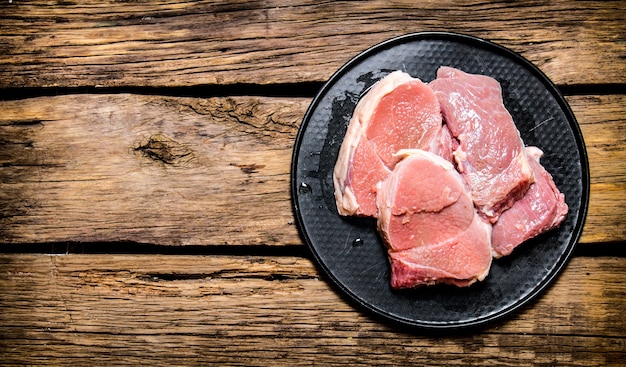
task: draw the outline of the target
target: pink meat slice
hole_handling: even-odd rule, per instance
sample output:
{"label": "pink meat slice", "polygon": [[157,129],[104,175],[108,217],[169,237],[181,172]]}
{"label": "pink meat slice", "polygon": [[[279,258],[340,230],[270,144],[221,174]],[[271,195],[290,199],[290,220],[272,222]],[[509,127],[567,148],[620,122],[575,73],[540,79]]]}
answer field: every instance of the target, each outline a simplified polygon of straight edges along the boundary
{"label": "pink meat slice", "polygon": [[540,165],[540,158],[544,153],[537,147],[527,147],[526,152],[530,158],[530,163],[535,175],[535,181],[521,199],[515,202],[511,208],[502,213],[498,221],[493,225],[492,238],[493,256],[497,258],[503,256],[508,255],[519,245],[525,241],[560,225],[568,213],[568,208],[563,194],[557,188],[550,174]]}
{"label": "pink meat slice", "polygon": [[469,191],[463,179],[450,162],[433,153],[420,150],[407,150],[398,155],[403,158],[388,177],[378,185],[377,203],[379,212],[378,229],[387,247],[392,270],[391,283],[392,288],[406,288],[443,283],[466,286],[483,279],[488,274],[491,263],[491,225],[483,221],[474,208]]}
{"label": "pink meat slice", "polygon": [[376,201],[376,187],[377,183],[386,178],[391,172],[376,153],[371,143],[367,139],[362,139],[356,147],[353,154],[344,183],[345,185],[341,199],[340,213],[343,215],[350,215],[354,214],[366,216],[375,216],[377,212]]}
{"label": "pink meat slice", "polygon": [[534,180],[534,176],[524,149],[522,140],[511,116],[503,104],[501,86],[496,80],[488,76],[471,74],[449,67],[440,67],[437,73],[437,78],[429,84],[434,91],[439,100],[444,119],[454,138],[458,140],[458,146],[453,154],[457,167],[469,184],[474,202],[480,213],[492,223],[496,222],[500,214],[511,206],[517,200],[521,198]]}
{"label": "pink meat slice", "polygon": [[334,170],[334,181],[335,197],[339,215],[377,216],[376,203],[376,184],[389,174],[399,159],[394,154],[401,149],[416,148],[433,151],[444,156],[451,156],[449,131],[443,128],[438,99],[426,84],[404,72],[395,71],[379,81],[371,89],[357,104],[341,146]]}
{"label": "pink meat slice", "polygon": [[436,96],[428,86],[417,79],[412,79],[406,83],[399,85],[393,91],[381,97],[371,116],[366,131],[366,136],[387,166],[394,167],[399,158],[394,154],[402,149],[421,149],[426,150],[437,149],[437,144],[442,127],[442,118],[439,112],[440,107]]}

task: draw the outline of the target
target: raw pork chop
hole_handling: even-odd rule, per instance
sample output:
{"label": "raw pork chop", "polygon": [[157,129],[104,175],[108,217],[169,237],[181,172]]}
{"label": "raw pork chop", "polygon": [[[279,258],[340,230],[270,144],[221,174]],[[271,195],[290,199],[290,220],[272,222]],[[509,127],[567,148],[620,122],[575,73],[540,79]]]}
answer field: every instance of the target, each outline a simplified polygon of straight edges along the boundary
{"label": "raw pork chop", "polygon": [[376,216],[376,184],[389,175],[398,160],[394,154],[401,149],[416,148],[432,151],[450,158],[451,140],[449,131],[443,128],[439,103],[432,90],[422,82],[401,71],[395,71],[379,81],[372,88],[358,103],[351,119],[338,156],[334,171],[334,183],[335,197],[339,214],[344,215]]}
{"label": "raw pork chop", "polygon": [[435,154],[419,150],[400,151],[399,158],[406,157],[397,164],[390,176],[380,183],[377,198],[377,203],[379,210],[378,229],[387,247],[391,265],[391,287],[396,288],[404,288],[441,283],[453,284],[459,286],[468,286],[478,280],[482,280],[488,274],[491,263],[491,226],[480,218],[473,205],[469,191],[463,179],[450,162]]}
{"label": "raw pork chop", "polygon": [[453,153],[458,169],[468,182],[476,208],[493,224],[501,213],[522,197],[534,179],[519,133],[509,113],[503,103],[500,84],[494,79],[488,76],[471,74],[449,67],[440,67],[437,73],[437,79],[429,84],[439,99],[443,116],[452,134],[458,141],[459,145]]}
{"label": "raw pork chop", "polygon": [[496,258],[510,254],[518,245],[527,240],[560,225],[568,213],[568,207],[564,200],[564,196],[555,185],[550,174],[541,166],[539,160],[543,153],[538,147],[527,147],[526,152],[530,158],[530,163],[535,175],[535,181],[522,198],[514,203],[512,207],[503,213],[493,227],[492,240],[493,254]]}

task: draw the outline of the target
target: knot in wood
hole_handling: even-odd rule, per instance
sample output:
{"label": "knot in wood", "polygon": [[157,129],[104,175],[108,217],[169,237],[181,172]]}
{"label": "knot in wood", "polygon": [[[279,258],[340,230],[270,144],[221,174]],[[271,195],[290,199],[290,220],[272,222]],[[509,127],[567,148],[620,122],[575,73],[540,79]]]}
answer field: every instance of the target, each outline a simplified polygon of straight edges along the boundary
{"label": "knot in wood", "polygon": [[162,134],[158,133],[149,137],[147,141],[143,142],[138,146],[134,148],[134,151],[139,152],[149,159],[169,165],[180,165],[191,161],[194,157],[194,152],[189,147],[174,140]]}

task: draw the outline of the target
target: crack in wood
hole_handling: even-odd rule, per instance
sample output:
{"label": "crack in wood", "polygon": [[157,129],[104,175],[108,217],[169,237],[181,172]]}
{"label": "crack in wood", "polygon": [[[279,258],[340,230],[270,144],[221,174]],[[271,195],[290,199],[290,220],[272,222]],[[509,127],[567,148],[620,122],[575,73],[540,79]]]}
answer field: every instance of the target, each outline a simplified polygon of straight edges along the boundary
{"label": "crack in wood", "polygon": [[39,119],[23,119],[25,120],[20,120],[10,121],[7,123],[3,123],[3,125],[14,126],[32,126],[43,125],[43,120]]}
{"label": "crack in wood", "polygon": [[231,163],[230,166],[234,166],[239,168],[243,173],[248,174],[254,174],[259,172],[259,169],[261,169],[265,167],[265,165],[253,164],[239,164]]}
{"label": "crack in wood", "polygon": [[304,280],[302,279],[318,279],[318,277],[314,275],[294,273],[296,274],[274,272],[266,273],[243,273],[238,270],[222,269],[214,272],[206,273],[150,273],[137,276],[136,278],[141,280],[154,282],[165,281],[179,281],[213,279],[217,278],[226,279],[257,279],[271,281]]}

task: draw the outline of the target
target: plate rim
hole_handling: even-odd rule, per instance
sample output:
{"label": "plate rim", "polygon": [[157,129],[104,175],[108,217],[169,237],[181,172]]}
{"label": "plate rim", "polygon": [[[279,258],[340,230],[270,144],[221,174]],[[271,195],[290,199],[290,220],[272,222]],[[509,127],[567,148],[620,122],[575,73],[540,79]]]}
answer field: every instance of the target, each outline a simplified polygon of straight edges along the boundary
{"label": "plate rim", "polygon": [[[590,185],[589,165],[586,147],[580,126],[571,108],[558,88],[537,66],[518,53],[508,48],[488,40],[470,35],[452,32],[428,31],[408,33],[391,38],[369,47],[350,59],[334,72],[315,95],[304,115],[294,142],[291,166],[291,190],[292,208],[297,225],[298,232],[315,260],[315,265],[323,270],[323,275],[331,280],[332,286],[338,288],[344,296],[378,316],[400,325],[422,329],[443,330],[473,328],[487,324],[503,318],[516,312],[533,301],[555,281],[569,262],[581,236],[588,210]],[[521,64],[535,75],[555,99],[565,116],[574,136],[580,159],[582,188],[577,220],[573,224],[573,230],[571,240],[560,256],[553,269],[539,282],[535,284],[528,294],[508,307],[494,313],[480,316],[468,321],[432,321],[416,320],[392,314],[370,304],[357,295],[340,281],[322,260],[305,229],[297,196],[299,188],[297,177],[298,159],[300,150],[311,116],[327,93],[342,75],[361,61],[382,50],[404,43],[423,40],[447,40],[497,52]]]}

